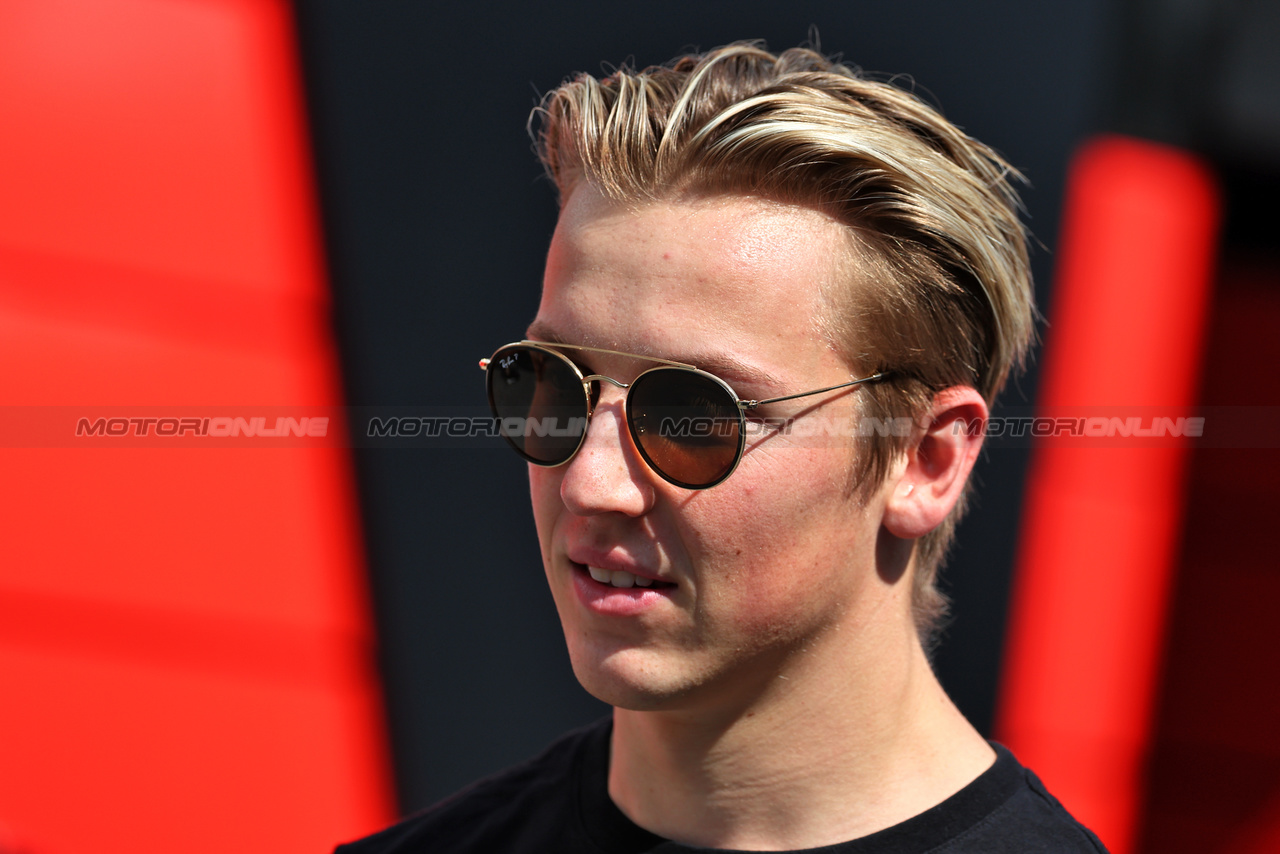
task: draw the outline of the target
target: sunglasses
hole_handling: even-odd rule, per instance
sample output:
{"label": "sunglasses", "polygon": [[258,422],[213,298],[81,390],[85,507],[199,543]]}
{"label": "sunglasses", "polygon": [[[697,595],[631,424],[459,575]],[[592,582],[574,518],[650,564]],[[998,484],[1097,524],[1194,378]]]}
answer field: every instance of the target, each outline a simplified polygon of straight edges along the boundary
{"label": "sunglasses", "polygon": [[[488,398],[502,436],[526,461],[550,468],[570,462],[585,440],[588,423],[599,397],[599,383],[606,382],[626,391],[625,406],[626,420],[633,443],[648,466],[666,481],[686,489],[706,489],[723,481],[734,471],[744,454],[747,411],[764,405],[823,393],[883,379],[883,372],[816,390],[762,400],[743,400],[719,377],[684,363],[592,347],[525,341],[505,345],[479,364],[485,370]],[[617,356],[657,363],[628,384],[601,374],[586,374],[561,350]]]}

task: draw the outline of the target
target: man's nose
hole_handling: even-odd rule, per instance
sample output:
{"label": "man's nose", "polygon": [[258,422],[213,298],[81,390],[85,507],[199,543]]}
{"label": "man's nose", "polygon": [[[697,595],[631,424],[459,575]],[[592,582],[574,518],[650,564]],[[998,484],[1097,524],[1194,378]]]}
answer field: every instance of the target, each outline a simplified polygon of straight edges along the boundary
{"label": "man's nose", "polygon": [[624,393],[601,382],[599,389],[600,395],[590,420],[583,443],[572,460],[565,465],[560,490],[561,497],[567,508],[576,515],[592,515],[615,512],[638,517],[652,508],[655,494],[651,473],[637,452],[625,422]]}

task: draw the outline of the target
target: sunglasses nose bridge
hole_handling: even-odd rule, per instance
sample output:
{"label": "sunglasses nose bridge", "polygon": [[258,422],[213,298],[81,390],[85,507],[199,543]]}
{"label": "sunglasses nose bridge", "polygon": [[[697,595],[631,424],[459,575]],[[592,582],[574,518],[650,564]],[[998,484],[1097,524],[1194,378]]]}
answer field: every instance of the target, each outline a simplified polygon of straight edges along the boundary
{"label": "sunglasses nose bridge", "polygon": [[624,391],[630,388],[631,383],[626,383],[606,375],[596,374],[584,375],[582,379],[583,386],[587,396],[588,402],[589,416],[594,414],[595,405],[598,399],[598,395],[592,393],[592,383],[606,382]]}
{"label": "sunglasses nose bridge", "polygon": [[584,384],[590,384],[591,382],[600,381],[607,382],[621,389],[626,389],[630,387],[629,383],[623,382],[607,376],[598,374],[591,374],[583,377]]}

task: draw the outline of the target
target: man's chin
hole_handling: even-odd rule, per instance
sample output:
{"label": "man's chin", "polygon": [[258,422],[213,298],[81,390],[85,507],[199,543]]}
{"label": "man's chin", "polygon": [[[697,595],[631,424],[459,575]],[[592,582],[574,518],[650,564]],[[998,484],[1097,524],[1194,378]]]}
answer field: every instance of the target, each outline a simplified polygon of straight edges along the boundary
{"label": "man's chin", "polygon": [[689,679],[683,678],[671,662],[652,652],[630,649],[599,656],[571,653],[572,666],[579,683],[594,697],[614,707],[635,711],[659,711],[679,709],[696,689]]}

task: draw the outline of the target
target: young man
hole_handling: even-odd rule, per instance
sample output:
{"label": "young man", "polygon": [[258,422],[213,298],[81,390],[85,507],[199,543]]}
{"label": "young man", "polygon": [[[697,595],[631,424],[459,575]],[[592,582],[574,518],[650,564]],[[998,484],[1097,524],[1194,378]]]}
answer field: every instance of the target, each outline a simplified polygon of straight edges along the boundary
{"label": "young man", "polygon": [[544,564],[576,674],[587,690],[616,708],[611,720],[570,735],[543,755],[343,852],[675,852],[699,850],[901,852],[1102,851],[1102,846],[1005,750],[984,741],[950,702],[933,675],[926,653],[945,604],[933,584],[976,458],[989,405],[1030,344],[1033,314],[1025,241],[1007,164],[912,96],[798,48],[776,56],[750,44],[738,44],[641,72],[623,69],[604,80],[581,76],[549,94],[540,111],[540,152],[562,198],[538,312],[526,337],[484,360],[491,402],[514,448],[530,462],[531,493]]}

